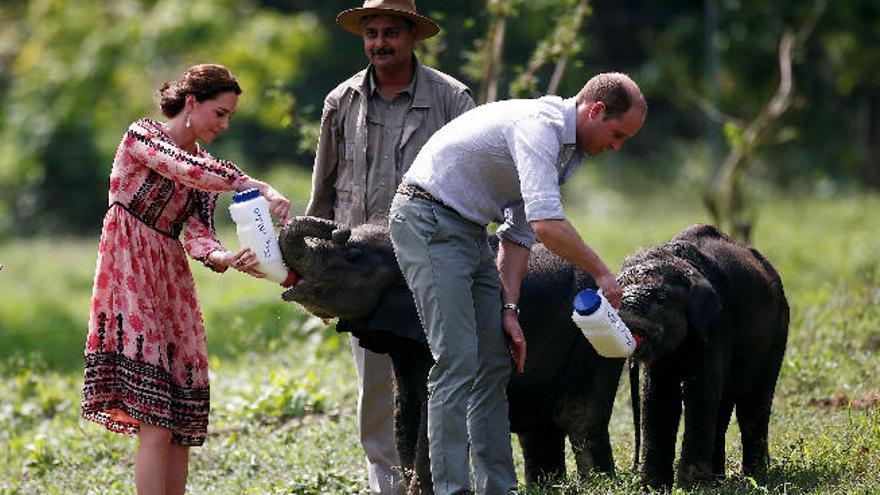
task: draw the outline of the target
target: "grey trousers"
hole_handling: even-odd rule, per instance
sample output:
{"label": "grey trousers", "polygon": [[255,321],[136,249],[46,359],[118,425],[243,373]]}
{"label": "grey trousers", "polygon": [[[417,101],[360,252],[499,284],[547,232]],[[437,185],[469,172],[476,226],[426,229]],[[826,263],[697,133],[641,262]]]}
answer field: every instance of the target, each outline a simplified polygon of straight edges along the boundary
{"label": "grey trousers", "polygon": [[501,323],[501,297],[499,276],[485,227],[470,222],[450,209],[427,200],[397,194],[390,209],[391,238],[400,267],[413,294],[435,363],[428,376],[428,430],[430,462],[435,493],[439,495],[465,493],[472,489],[468,458],[469,446],[474,470],[474,490],[480,494],[507,494],[517,486],[512,456],[506,389],[511,373],[511,362]]}

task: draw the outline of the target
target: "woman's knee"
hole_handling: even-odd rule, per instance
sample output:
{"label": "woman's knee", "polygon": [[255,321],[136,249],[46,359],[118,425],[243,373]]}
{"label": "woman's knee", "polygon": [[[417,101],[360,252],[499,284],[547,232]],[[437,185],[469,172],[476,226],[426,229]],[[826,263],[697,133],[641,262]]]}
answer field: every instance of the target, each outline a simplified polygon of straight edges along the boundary
{"label": "woman's knee", "polygon": [[170,446],[171,444],[172,433],[170,429],[145,423],[141,423],[138,436],[142,445],[153,446],[155,447]]}

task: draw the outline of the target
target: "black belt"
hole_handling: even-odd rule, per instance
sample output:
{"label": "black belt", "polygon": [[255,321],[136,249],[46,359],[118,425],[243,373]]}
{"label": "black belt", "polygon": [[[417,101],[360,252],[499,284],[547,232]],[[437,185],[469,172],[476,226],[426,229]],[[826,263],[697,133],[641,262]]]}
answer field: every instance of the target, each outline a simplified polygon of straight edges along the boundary
{"label": "black belt", "polygon": [[400,184],[397,189],[396,192],[403,195],[425,199],[432,202],[445,206],[443,202],[431,194],[420,187],[415,185],[408,185]]}

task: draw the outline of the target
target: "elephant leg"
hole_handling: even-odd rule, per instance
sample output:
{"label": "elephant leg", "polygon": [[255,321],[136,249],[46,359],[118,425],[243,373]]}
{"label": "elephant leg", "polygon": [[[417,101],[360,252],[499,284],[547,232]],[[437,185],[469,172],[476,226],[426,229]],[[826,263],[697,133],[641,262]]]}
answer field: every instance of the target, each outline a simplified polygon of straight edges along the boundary
{"label": "elephant leg", "polygon": [[408,485],[414,472],[415,467],[416,449],[418,438],[420,418],[420,410],[425,406],[412,397],[406,397],[397,390],[395,398],[395,417],[396,439],[397,448],[405,483]]}
{"label": "elephant leg", "polygon": [[643,487],[664,490],[672,487],[674,475],[673,466],[675,455],[675,447],[678,428],[681,415],[681,388],[676,374],[655,364],[643,366],[643,396],[641,402],[641,425],[642,449],[639,473]]}
{"label": "elephant leg", "polygon": [[408,493],[422,495],[434,495],[430,466],[427,420],[428,413],[427,406],[427,399],[422,403],[421,412],[421,421],[416,450],[415,471],[416,476],[411,483]]}
{"label": "elephant leg", "polygon": [[579,475],[585,479],[592,470],[613,475],[615,467],[608,430],[624,360],[601,359],[597,358],[589,366],[590,374],[584,373],[588,380],[584,383],[574,382],[574,388],[568,388],[566,394],[560,400],[562,407],[555,413],[556,422],[568,436],[575,458]]}
{"label": "elephant leg", "polygon": [[[684,408],[684,427],[680,462],[678,468],[678,486],[688,488],[696,484],[710,483],[716,481],[714,462],[718,453],[719,441],[723,450],[724,437],[717,436],[721,419],[719,414],[728,374],[729,359],[722,339],[709,339],[706,343],[697,344],[690,350],[692,358],[687,377],[683,382],[682,389]],[[720,324],[713,330],[724,334],[726,327]]]}
{"label": "elephant leg", "polygon": [[607,422],[597,425],[591,425],[586,429],[569,435],[579,475],[584,478],[593,470],[609,474],[614,474],[614,462],[607,427]]}
{"label": "elephant leg", "polygon": [[715,477],[720,479],[726,477],[726,468],[725,470],[726,458],[725,441],[726,435],[734,405],[732,401],[726,400],[719,405],[715,434],[715,447],[712,453],[712,472]]}
{"label": "elephant leg", "polygon": [[433,361],[426,347],[412,342],[407,339],[389,338],[388,345],[395,378],[395,422],[398,452],[404,474],[408,494],[433,494],[433,487],[431,477],[427,435],[427,375]]}
{"label": "elephant leg", "polygon": [[759,478],[765,477],[769,462],[768,433],[772,398],[756,397],[752,396],[745,400],[738,401],[736,408],[737,420],[741,431],[743,475]]}
{"label": "elephant leg", "polygon": [[[678,485],[687,489],[698,483],[710,482],[714,479],[712,462],[716,447],[716,442],[723,442],[723,438],[716,438],[719,406],[720,400],[713,393],[706,390],[706,382],[686,381],[683,388],[684,398],[684,427],[681,458],[678,468]],[[714,387],[710,387],[713,391],[718,389]]]}
{"label": "elephant leg", "polygon": [[782,363],[786,340],[788,319],[786,307],[783,317],[784,326],[778,331],[778,336],[768,362],[763,372],[759,376],[763,377],[756,392],[736,402],[736,408],[737,420],[740,427],[743,455],[742,463],[744,475],[763,480],[769,466],[769,450],[768,446],[769,424],[776,384]]}
{"label": "elephant leg", "polygon": [[523,452],[526,484],[540,484],[555,478],[562,478],[565,474],[564,444],[565,434],[556,424],[546,423],[517,433],[518,439]]}

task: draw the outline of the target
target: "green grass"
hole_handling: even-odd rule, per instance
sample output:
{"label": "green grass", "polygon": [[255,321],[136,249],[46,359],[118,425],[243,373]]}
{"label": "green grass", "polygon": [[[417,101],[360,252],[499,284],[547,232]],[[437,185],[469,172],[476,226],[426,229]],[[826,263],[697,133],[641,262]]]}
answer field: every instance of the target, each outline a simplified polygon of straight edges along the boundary
{"label": "green grass", "polygon": [[[753,241],[781,273],[792,309],[791,332],[771,422],[770,452],[773,459],[768,482],[762,485],[738,475],[739,439],[735,422],[727,436],[729,477],[717,486],[696,493],[759,494],[880,493],[880,359],[880,195],[854,195],[849,197],[781,199],[760,204]],[[280,291],[274,285],[232,272],[220,276],[193,264],[207,328],[212,376],[212,411],[208,442],[193,451],[189,493],[258,494],[363,493],[367,486],[354,420],[356,385],[346,337],[280,300]],[[78,419],[83,350],[97,239],[43,239],[0,244],[0,371],[0,494],[133,493],[132,465],[136,439],[108,433],[100,427]],[[599,191],[568,202],[579,231],[612,267],[636,250],[665,240],[689,224],[708,220],[697,201],[645,198],[634,200]],[[638,484],[631,472],[632,432],[627,385],[622,379],[610,428],[618,476],[562,481],[549,490],[527,489],[526,493],[576,493],[621,494],[637,492]],[[223,241],[235,245],[227,224],[221,221]]]}

